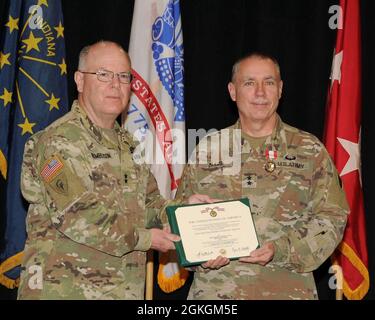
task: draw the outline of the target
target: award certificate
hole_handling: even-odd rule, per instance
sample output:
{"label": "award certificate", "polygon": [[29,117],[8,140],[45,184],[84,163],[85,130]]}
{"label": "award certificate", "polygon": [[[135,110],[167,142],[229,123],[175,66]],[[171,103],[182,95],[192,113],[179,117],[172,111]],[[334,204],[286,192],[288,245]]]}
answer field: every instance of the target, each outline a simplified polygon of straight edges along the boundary
{"label": "award certificate", "polygon": [[250,209],[249,200],[245,197],[244,199],[206,204],[201,204],[167,207],[167,213],[172,232],[181,236],[181,241],[175,243],[180,264],[185,267],[200,264],[204,262],[215,258],[220,255],[232,259],[250,255],[250,252],[257,248],[259,245]]}

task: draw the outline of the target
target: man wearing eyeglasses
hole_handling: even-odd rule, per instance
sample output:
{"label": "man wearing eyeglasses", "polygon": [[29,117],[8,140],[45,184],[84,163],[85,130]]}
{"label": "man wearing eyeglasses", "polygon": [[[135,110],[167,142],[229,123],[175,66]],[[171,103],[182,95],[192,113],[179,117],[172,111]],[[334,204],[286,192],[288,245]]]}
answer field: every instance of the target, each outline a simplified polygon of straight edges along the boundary
{"label": "man wearing eyeglasses", "polygon": [[174,243],[179,237],[159,228],[161,224],[160,211],[167,204],[159,194],[155,179],[147,168],[134,162],[133,153],[136,145],[129,133],[117,124],[116,119],[127,107],[130,95],[131,77],[131,66],[128,54],[117,43],[102,41],[82,49],[79,60],[79,69],[74,76],[78,92],[78,101],[74,102],[71,111],[42,131],[32,136],[25,146],[21,183],[23,195],[30,204],[27,219],[28,236],[25,248],[18,299],[144,299],[144,288],[146,252],[149,248],[165,252],[174,248]]}

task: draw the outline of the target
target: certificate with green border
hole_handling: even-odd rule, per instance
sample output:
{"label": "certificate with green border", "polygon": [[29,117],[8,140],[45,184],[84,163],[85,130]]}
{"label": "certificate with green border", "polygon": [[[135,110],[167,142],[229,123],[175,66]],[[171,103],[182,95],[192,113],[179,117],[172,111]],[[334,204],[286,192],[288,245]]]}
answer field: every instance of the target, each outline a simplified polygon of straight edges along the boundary
{"label": "certificate with green border", "polygon": [[172,233],[177,234],[181,237],[181,241],[175,243],[179,264],[185,267],[201,264],[220,255],[233,260],[245,256],[249,256],[251,251],[259,247],[259,244],[254,224],[250,210],[250,206],[248,198],[242,198],[242,199],[212,203],[188,205],[176,206],[169,206],[166,210]]}

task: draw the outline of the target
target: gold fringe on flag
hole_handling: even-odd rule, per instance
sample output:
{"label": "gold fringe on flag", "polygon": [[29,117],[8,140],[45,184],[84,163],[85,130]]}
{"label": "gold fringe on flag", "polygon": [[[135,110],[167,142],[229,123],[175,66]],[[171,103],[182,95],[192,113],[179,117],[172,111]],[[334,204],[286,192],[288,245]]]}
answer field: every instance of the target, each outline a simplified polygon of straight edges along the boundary
{"label": "gold fringe on flag", "polygon": [[7,176],[7,162],[5,157],[1,150],[0,151],[0,171],[2,175],[4,178],[5,180]]}
{"label": "gold fringe on flag", "polygon": [[[345,280],[345,277],[343,277],[343,292],[346,298],[350,300],[360,300],[364,298],[367,293],[369,289],[369,275],[368,270],[361,260],[357,255],[353,249],[346,243],[342,242],[338,248],[338,249],[350,262],[359,272],[362,275],[363,279],[362,283],[353,291]],[[334,257],[333,264],[338,265],[338,261]]]}
{"label": "gold fringe on flag", "polygon": [[165,254],[159,254],[159,268],[157,277],[159,286],[165,293],[170,293],[182,287],[186,282],[189,276],[189,272],[185,269],[179,266],[179,271],[171,276],[167,276],[166,269],[170,267],[168,264],[178,264],[171,261],[170,253]]}
{"label": "gold fringe on flag", "polygon": [[19,278],[15,279],[16,280],[11,279],[6,276],[5,277],[5,273],[16,267],[22,263],[23,256],[23,252],[20,252],[10,257],[2,263],[0,265],[0,284],[1,284],[9,289],[13,289],[19,286]]}

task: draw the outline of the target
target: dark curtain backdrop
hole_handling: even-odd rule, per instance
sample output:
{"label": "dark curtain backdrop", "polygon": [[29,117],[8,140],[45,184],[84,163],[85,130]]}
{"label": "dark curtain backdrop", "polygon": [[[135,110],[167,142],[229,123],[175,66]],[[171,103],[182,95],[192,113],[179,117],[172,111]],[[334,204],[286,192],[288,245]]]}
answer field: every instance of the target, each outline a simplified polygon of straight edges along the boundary
{"label": "dark curtain backdrop", "polygon": [[[181,0],[181,5],[185,55],[185,83],[186,129],[211,128],[221,129],[235,122],[237,115],[236,107],[230,100],[227,89],[232,64],[237,57],[254,50],[268,52],[277,57],[280,63],[284,85],[283,96],[279,109],[279,113],[285,122],[310,132],[321,138],[323,133],[326,99],[332,60],[336,31],[329,28],[328,21],[331,16],[328,11],[330,6],[338,4],[338,0],[233,0],[229,1],[199,0]],[[69,98],[71,103],[76,96],[73,74],[77,66],[79,50],[85,45],[100,39],[107,39],[116,41],[128,48],[134,1],[116,0],[63,0],[69,86]],[[375,157],[371,138],[375,136],[375,115],[373,110],[375,81],[372,75],[375,71],[374,58],[374,40],[375,25],[373,17],[375,10],[375,0],[361,0],[362,18],[363,84],[362,159],[362,168],[367,224],[371,286],[367,299],[374,299],[374,236],[375,218],[372,213],[375,207],[371,197],[374,193],[375,174],[374,169]],[[329,275],[327,262],[315,273],[320,299],[334,299],[334,291],[328,288]],[[188,285],[172,295],[163,294],[155,286],[155,299],[183,299],[188,289]],[[15,297],[15,291],[1,289],[5,298]],[[0,5],[1,14],[0,18],[4,17],[5,0],[1,0]],[[2,27],[4,19],[0,19]]]}

